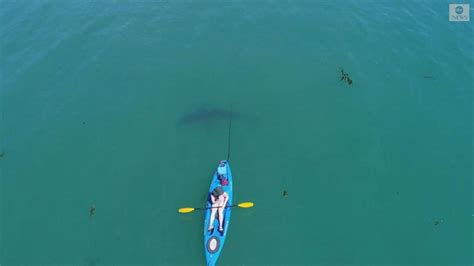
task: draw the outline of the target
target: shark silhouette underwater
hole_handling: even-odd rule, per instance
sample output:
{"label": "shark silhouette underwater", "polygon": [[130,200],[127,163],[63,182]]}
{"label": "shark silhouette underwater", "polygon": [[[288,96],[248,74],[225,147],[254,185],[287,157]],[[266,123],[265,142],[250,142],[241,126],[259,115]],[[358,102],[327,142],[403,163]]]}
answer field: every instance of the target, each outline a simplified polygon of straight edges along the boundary
{"label": "shark silhouette underwater", "polygon": [[209,124],[213,123],[217,121],[228,121],[232,115],[233,119],[239,116],[235,111],[232,112],[229,110],[218,108],[208,108],[202,107],[197,109],[196,109],[191,112],[181,116],[178,121],[178,125],[185,126],[195,125],[200,124]]}

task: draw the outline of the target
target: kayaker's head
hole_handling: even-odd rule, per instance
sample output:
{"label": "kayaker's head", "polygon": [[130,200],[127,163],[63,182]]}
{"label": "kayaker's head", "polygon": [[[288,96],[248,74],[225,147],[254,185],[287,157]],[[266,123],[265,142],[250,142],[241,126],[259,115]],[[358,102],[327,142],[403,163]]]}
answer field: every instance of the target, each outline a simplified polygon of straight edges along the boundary
{"label": "kayaker's head", "polygon": [[220,186],[218,186],[212,191],[212,195],[217,198],[218,197],[222,195],[223,193],[224,195],[224,191],[222,187]]}

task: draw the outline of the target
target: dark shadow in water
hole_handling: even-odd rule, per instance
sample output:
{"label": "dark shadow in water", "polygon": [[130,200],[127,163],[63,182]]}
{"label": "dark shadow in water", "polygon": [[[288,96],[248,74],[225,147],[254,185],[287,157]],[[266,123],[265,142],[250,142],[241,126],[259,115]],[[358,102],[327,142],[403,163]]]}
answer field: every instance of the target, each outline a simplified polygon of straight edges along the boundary
{"label": "dark shadow in water", "polygon": [[[231,115],[231,111],[229,110],[217,108],[204,108],[202,107],[184,115],[179,118],[178,123],[180,125],[184,125],[203,124],[215,121],[224,120],[229,120]],[[233,118],[235,118],[237,114],[234,111],[232,114]]]}
{"label": "dark shadow in water", "polygon": [[183,126],[204,125],[209,126],[217,122],[222,121],[228,121],[232,115],[232,120],[241,120],[253,125],[255,125],[258,120],[254,117],[244,115],[234,109],[232,112],[230,110],[212,107],[213,108],[201,107],[183,115],[178,119],[177,124],[179,126]]}
{"label": "dark shadow in water", "polygon": [[95,266],[99,264],[100,262],[100,258],[97,257],[93,258],[90,257],[85,259],[85,265],[88,266]]}

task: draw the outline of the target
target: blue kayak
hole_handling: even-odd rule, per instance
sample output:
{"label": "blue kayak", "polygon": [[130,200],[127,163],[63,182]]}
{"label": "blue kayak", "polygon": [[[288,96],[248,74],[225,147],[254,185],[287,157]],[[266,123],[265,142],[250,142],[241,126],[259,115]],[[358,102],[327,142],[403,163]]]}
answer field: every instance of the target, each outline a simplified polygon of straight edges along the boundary
{"label": "blue kayak", "polygon": [[209,266],[215,265],[222,251],[229,227],[229,223],[231,216],[232,207],[225,207],[224,213],[223,232],[218,231],[219,225],[218,215],[217,213],[213,224],[214,226],[214,230],[208,231],[210,221],[211,209],[211,193],[216,187],[221,186],[226,193],[228,194],[229,198],[226,206],[231,206],[232,204],[233,193],[232,188],[232,175],[228,161],[224,160],[219,163],[219,164],[213,175],[212,181],[209,190],[206,203],[206,207],[204,225],[204,245],[207,264]]}

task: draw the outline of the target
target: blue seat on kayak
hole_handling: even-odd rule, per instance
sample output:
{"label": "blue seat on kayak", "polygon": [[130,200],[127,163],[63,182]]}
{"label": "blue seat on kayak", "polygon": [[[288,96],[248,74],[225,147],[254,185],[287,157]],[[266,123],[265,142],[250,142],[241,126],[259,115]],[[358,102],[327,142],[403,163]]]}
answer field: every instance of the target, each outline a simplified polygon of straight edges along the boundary
{"label": "blue seat on kayak", "polygon": [[225,166],[221,167],[219,166],[217,169],[217,171],[218,175],[222,175],[227,176],[227,168]]}

